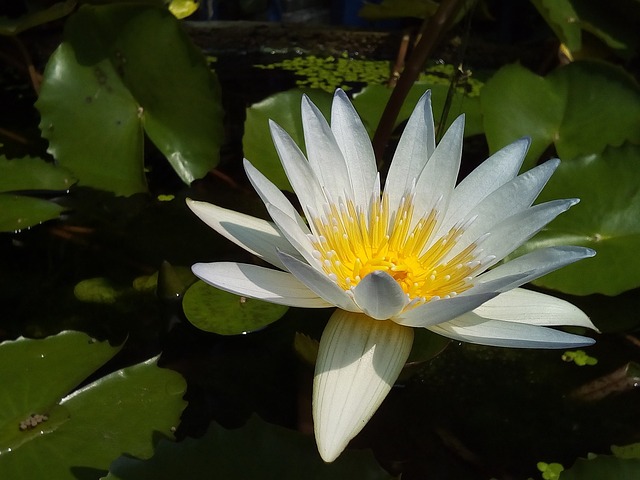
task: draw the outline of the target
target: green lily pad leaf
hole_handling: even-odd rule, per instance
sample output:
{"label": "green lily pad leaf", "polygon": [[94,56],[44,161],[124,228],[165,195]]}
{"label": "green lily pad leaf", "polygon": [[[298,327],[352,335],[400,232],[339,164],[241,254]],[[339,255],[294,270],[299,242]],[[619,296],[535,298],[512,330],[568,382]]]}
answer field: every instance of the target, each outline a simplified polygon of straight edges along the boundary
{"label": "green lily pad leaf", "polygon": [[198,439],[187,439],[178,443],[160,441],[153,459],[145,461],[122,457],[113,462],[107,480],[171,480],[182,478],[193,480],[229,479],[260,480],[264,479],[297,480],[301,478],[301,472],[305,472],[304,477],[313,480],[331,479],[390,480],[391,476],[378,465],[370,451],[346,450],[334,463],[326,464],[320,459],[312,438],[291,430],[269,424],[253,416],[244,427],[234,430],[227,430],[213,423],[205,435]]}
{"label": "green lily pad leaf", "polygon": [[[76,180],[67,169],[58,167],[39,158],[27,157],[10,160],[0,154],[0,192],[53,191],[66,191]],[[15,231],[34,226],[48,220],[58,218],[64,208],[45,199],[0,193],[0,231],[8,232]]]}
{"label": "green lily pad leaf", "polygon": [[0,17],[0,35],[11,36],[33,27],[59,19],[71,13],[77,4],[77,0],[65,0],[67,1],[55,3],[45,9],[39,9],[15,19],[11,19],[6,17]]}
{"label": "green lily pad leaf", "polygon": [[274,121],[289,133],[298,146],[304,151],[304,145],[301,115],[301,103],[302,95],[306,93],[328,119],[333,95],[320,90],[302,89],[293,89],[288,91],[275,94],[253,105],[247,109],[244,129],[243,146],[245,157],[272,182],[281,189],[293,191],[282,167],[271,137],[269,125],[269,119]]}
{"label": "green lily pad leaf", "polygon": [[17,231],[37,225],[45,221],[57,218],[65,209],[61,206],[43,199],[7,194],[0,194],[0,232],[10,232]]}
{"label": "green lily pad leaf", "polygon": [[572,467],[566,470],[561,473],[560,480],[600,480],[605,479],[628,480],[634,480],[640,477],[640,459],[623,459],[612,456],[599,456],[588,459],[578,459]]}
{"label": "green lily pad leaf", "polygon": [[194,325],[202,330],[223,335],[236,335],[258,330],[282,317],[287,311],[288,307],[245,297],[241,297],[215,288],[202,281],[197,281],[185,292],[183,300],[183,310],[188,320]]}
{"label": "green lily pad leaf", "polygon": [[24,472],[29,472],[29,478],[46,478],[54,480],[75,480],[79,478],[97,478],[113,459],[126,452],[139,457],[149,457],[153,454],[154,437],[158,432],[170,438],[186,403],[181,399],[186,387],[183,378],[175,372],[157,367],[155,359],[120,370],[100,379],[65,397],[57,404],[62,392],[67,392],[119,350],[104,343],[96,343],[84,334],[73,332],[65,333],[42,340],[21,340],[0,345],[0,356],[7,355],[0,363],[3,385],[9,384],[0,401],[5,408],[1,414],[0,478],[24,478]]}
{"label": "green lily pad leaf", "polygon": [[56,166],[39,158],[29,157],[8,160],[5,156],[0,156],[0,192],[6,192],[29,191],[39,190],[66,191],[74,184],[76,180],[69,171],[64,168]]}
{"label": "green lily pad leaf", "polygon": [[129,195],[146,190],[146,182],[143,171],[143,132],[136,101],[120,80],[112,64],[107,59],[86,67],[77,62],[73,47],[65,42],[53,53],[46,67],[40,96],[36,104],[42,118],[40,125],[43,136],[49,140],[49,151],[61,165],[69,169],[77,176],[80,185],[111,191],[119,195]]}
{"label": "green lily pad leaf", "polygon": [[49,150],[60,163],[70,169],[78,176],[80,184],[127,195],[146,190],[143,160],[144,132],[166,157],[182,180],[187,183],[203,176],[218,163],[222,133],[222,112],[219,99],[219,88],[201,53],[193,46],[175,18],[163,8],[136,4],[114,4],[101,6],[84,5],[67,23],[64,42],[53,54],[46,68],[40,97],[36,105],[42,116],[40,128],[50,144]]}
{"label": "green lily pad leaf", "polygon": [[640,443],[635,443],[627,445],[620,446],[616,445],[612,445],[611,448],[612,453],[617,457],[623,459],[640,459]]}
{"label": "green lily pad leaf", "polygon": [[[0,343],[0,383],[3,387],[0,393],[0,473],[6,452],[10,449],[15,450],[15,442],[19,441],[19,424],[33,415],[50,414],[51,410],[60,400],[67,393],[116,354],[120,348],[111,346],[108,342],[98,342],[84,333],[68,331],[40,340],[22,339]],[[11,478],[2,474],[2,478]]]}
{"label": "green lily pad leaf", "polygon": [[560,216],[518,250],[517,255],[536,248],[554,245],[579,245],[593,248],[597,253],[595,257],[577,262],[547,275],[535,281],[536,285],[578,295],[597,293],[614,295],[640,286],[640,258],[636,252],[640,243],[640,191],[640,146],[627,145],[620,148],[609,148],[601,155],[594,155],[568,162],[562,162],[539,198],[540,202],[560,198],[581,198],[581,203]]}
{"label": "green lily pad leaf", "polygon": [[77,283],[74,288],[74,295],[78,300],[82,302],[104,304],[114,304],[123,292],[114,287],[112,283],[107,279],[103,277],[98,277],[94,278],[86,279]]}
{"label": "green lily pad leaf", "polygon": [[584,49],[582,31],[588,32],[619,54],[624,57],[628,57],[638,46],[637,24],[640,19],[640,9],[636,0],[625,0],[604,3],[600,2],[586,2],[571,0],[532,0],[532,2],[560,40],[574,53]]}
{"label": "green lily pad leaf", "polygon": [[582,38],[580,25],[577,20],[578,16],[570,0],[531,0],[532,3],[563,44],[572,51],[577,51],[581,49],[582,45]]}
{"label": "green lily pad leaf", "polygon": [[484,86],[481,93],[481,101],[487,138],[492,153],[523,136],[531,136],[532,142],[523,170],[529,169],[549,146],[554,145],[560,159],[570,160],[582,155],[599,154],[608,146],[621,146],[625,141],[640,144],[640,129],[637,122],[640,117],[640,89],[630,76],[620,69],[604,63],[594,62],[575,62],[554,71],[544,79],[518,65],[509,65],[498,71]]}

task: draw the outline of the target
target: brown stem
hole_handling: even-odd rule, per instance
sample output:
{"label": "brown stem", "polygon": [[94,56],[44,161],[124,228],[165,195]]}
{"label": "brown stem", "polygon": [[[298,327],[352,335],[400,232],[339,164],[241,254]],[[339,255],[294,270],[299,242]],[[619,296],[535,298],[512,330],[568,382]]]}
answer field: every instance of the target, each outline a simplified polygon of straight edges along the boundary
{"label": "brown stem", "polygon": [[406,57],[410,40],[410,35],[408,34],[403,35],[394,66],[390,77],[388,81],[387,86],[391,88],[395,87],[400,76],[404,68],[405,62]]}
{"label": "brown stem", "polygon": [[446,28],[455,16],[465,0],[442,0],[435,14],[429,19],[423,35],[415,47],[394,89],[382,115],[373,139],[374,151],[379,165],[381,165],[384,151],[391,135],[398,115],[402,105],[411,87],[424,67],[425,62],[434,49]]}
{"label": "brown stem", "polygon": [[10,38],[13,40],[24,59],[27,70],[33,87],[35,92],[39,95],[41,83],[42,83],[42,75],[38,72],[33,63],[31,56],[21,40],[18,37],[14,36]]}

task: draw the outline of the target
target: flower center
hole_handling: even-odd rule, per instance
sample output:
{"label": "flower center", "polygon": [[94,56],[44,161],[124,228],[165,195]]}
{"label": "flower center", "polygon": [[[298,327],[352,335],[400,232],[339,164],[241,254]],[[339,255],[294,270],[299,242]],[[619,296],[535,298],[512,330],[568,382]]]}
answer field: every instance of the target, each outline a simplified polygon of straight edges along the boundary
{"label": "flower center", "polygon": [[414,221],[414,205],[411,196],[406,196],[393,216],[390,215],[388,196],[384,195],[372,203],[368,217],[350,201],[326,206],[324,215],[312,218],[311,223],[314,235],[310,238],[315,248],[314,256],[318,259],[326,273],[344,290],[352,289],[367,275],[375,271],[384,271],[394,278],[412,301],[423,302],[438,298],[452,297],[472,287],[471,280],[481,267],[481,263],[476,258],[476,245],[472,244],[452,256],[452,251],[464,230],[462,226],[455,226],[438,238],[433,238],[437,225],[438,212],[434,210]]}

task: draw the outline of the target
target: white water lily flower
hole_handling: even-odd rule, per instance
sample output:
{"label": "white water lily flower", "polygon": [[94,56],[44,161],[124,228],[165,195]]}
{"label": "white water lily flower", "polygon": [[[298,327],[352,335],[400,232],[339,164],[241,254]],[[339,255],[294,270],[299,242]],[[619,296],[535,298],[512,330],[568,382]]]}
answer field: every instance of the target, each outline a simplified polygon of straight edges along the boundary
{"label": "white water lily flower", "polygon": [[334,97],[330,125],[306,95],[301,101],[306,157],[283,128],[271,122],[272,137],[288,178],[298,197],[306,222],[277,187],[245,160],[245,171],[267,208],[273,223],[206,203],[188,200],[189,207],[214,230],[277,268],[227,262],[194,264],[193,272],[209,284],[236,294],[296,307],[338,307],[330,319],[321,338],[314,379],[313,408],[315,435],[320,454],[327,463],[333,461],[369,420],[393,386],[412,348],[413,327],[425,328],[455,340],[493,346],[555,348],[586,346],[594,340],[547,327],[561,324],[596,329],[584,313],[566,301],[516,287],[580,259],[595,255],[593,250],[572,246],[542,248],[496,267],[501,260],[578,200],[558,200],[531,206],[559,163],[554,159],[517,176],[530,141],[521,139],[494,154],[456,186],[462,148],[464,117],[458,117],[436,147],[429,92],[421,98],[406,127],[394,155],[382,194],[370,138],[345,93],[338,89]]}

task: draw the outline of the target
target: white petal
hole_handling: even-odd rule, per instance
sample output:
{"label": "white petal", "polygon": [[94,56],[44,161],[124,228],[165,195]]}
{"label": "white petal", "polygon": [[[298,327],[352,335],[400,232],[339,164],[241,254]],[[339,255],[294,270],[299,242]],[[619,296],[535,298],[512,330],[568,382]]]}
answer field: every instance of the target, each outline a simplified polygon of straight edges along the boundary
{"label": "white petal", "polygon": [[313,391],[313,412],[315,436],[319,452],[324,461],[331,462],[337,458],[352,438],[358,434],[378,408],[391,389],[407,359],[413,342],[413,331],[389,321],[377,321],[366,316],[337,310],[330,319],[321,337],[315,372]]}
{"label": "white petal", "polygon": [[279,268],[285,268],[277,254],[278,249],[295,256],[299,256],[298,252],[271,222],[203,202],[187,199],[186,202],[189,208],[203,221],[221,235],[253,254]]}
{"label": "white petal", "polygon": [[300,229],[306,233],[310,233],[309,229],[297,211],[283,193],[245,158],[244,163],[245,171],[252,185],[261,198],[265,205],[269,204],[273,205],[295,221]]}
{"label": "white petal", "polygon": [[[421,172],[416,182],[415,199],[415,211],[429,213],[438,203],[438,208],[443,216],[446,210],[457,179],[461,160],[464,128],[464,115],[461,115],[454,121],[445,134]],[[419,220],[416,215],[415,222]]]}
{"label": "white petal", "polygon": [[345,160],[356,205],[368,206],[377,174],[375,156],[370,139],[356,111],[344,92],[339,88],[335,93],[331,113],[331,129]]}
{"label": "white petal", "polygon": [[[458,241],[454,254],[461,250],[471,242],[490,230],[501,222],[531,206],[559,164],[559,159],[548,161],[541,165],[526,172],[501,186],[484,199],[468,213],[468,217],[477,217],[464,232]],[[441,234],[446,232],[440,230]]]}
{"label": "white petal", "polygon": [[555,246],[540,249],[533,251],[499,266],[481,275],[476,278],[476,283],[482,283],[494,280],[500,277],[523,273],[527,273],[527,275],[519,279],[517,283],[507,285],[500,291],[505,291],[536,279],[553,271],[582,259],[593,257],[596,252],[589,248],[574,246]]}
{"label": "white petal", "polygon": [[486,292],[473,295],[459,295],[453,298],[434,300],[401,313],[391,320],[401,325],[412,327],[426,327],[446,322],[476,308],[485,302],[498,295],[498,292]]}
{"label": "white petal", "polygon": [[[326,120],[320,111],[307,96],[303,94],[302,103],[302,119],[306,151],[310,166],[324,191],[332,202],[337,203],[339,198],[353,198],[353,192],[351,186],[349,174],[345,159]],[[344,134],[351,135],[350,129]]]}
{"label": "white petal", "polygon": [[435,149],[435,132],[431,104],[431,92],[427,91],[419,100],[403,132],[394,154],[387,177],[384,190],[389,197],[391,209],[395,210],[399,204],[400,200],[411,186],[413,181],[417,179]]}
{"label": "white petal", "polygon": [[529,239],[560,214],[564,212],[574,205],[578,203],[578,199],[569,199],[565,200],[556,200],[537,205],[510,217],[499,224],[490,231],[490,235],[481,242],[480,248],[482,248],[485,255],[493,255],[496,259],[487,264],[487,268],[499,261]]}
{"label": "white petal", "polygon": [[515,177],[521,166],[531,142],[529,138],[522,138],[503,148],[491,156],[465,177],[455,189],[451,197],[449,206],[441,230],[448,231],[451,226],[461,219],[466,217],[470,210],[491,193]]}
{"label": "white petal", "polygon": [[378,320],[385,320],[390,318],[400,312],[408,302],[407,296],[395,279],[385,272],[381,271],[374,271],[363,278],[353,290],[354,300],[366,315]]}
{"label": "white petal", "polygon": [[597,330],[585,313],[570,303],[561,299],[526,289],[516,288],[500,295],[486,302],[474,310],[474,313],[483,318],[488,319],[542,326],[552,326],[559,325],[584,327]]}
{"label": "white petal", "polygon": [[332,305],[319,297],[291,274],[253,265],[228,262],[219,262],[215,263],[198,263],[192,266],[193,273],[208,284],[234,294],[294,307],[317,308],[331,307]]}
{"label": "white petal", "polygon": [[455,340],[484,345],[517,348],[572,348],[591,345],[596,342],[592,338],[565,333],[554,329],[532,325],[523,324],[494,320],[486,320],[472,312],[446,323],[428,327],[431,331]]}
{"label": "white petal", "polygon": [[316,264],[319,262],[313,256],[314,248],[307,234],[308,230],[305,225],[305,230],[300,228],[297,222],[272,204],[265,205],[269,213],[272,218],[281,232],[287,239],[292,246],[300,253],[296,257],[302,256],[309,264]]}
{"label": "white petal", "polygon": [[351,297],[325,274],[317,270],[311,266],[287,254],[281,253],[281,260],[289,271],[301,282],[323,299],[333,305],[348,311],[356,312],[360,312],[360,308],[356,305]]}
{"label": "white petal", "polygon": [[325,195],[316,176],[304,155],[287,132],[274,122],[270,121],[270,128],[273,141],[288,179],[298,198],[305,214],[309,219],[310,215],[308,207],[310,207],[316,211],[322,211],[322,205],[327,202]]}

